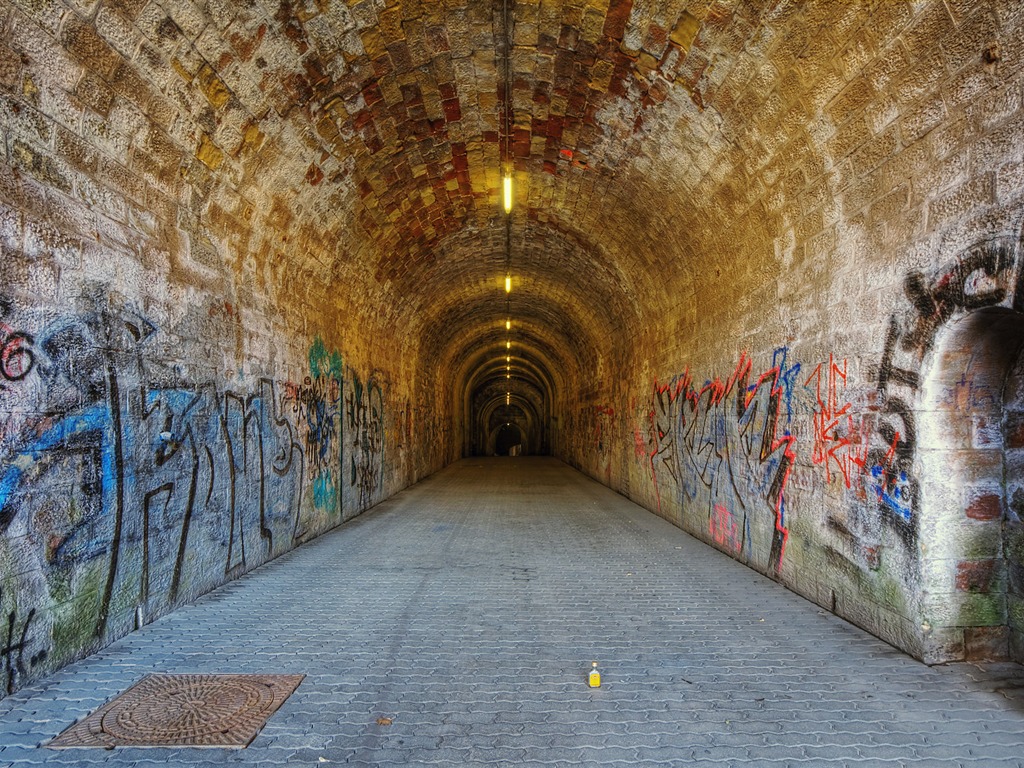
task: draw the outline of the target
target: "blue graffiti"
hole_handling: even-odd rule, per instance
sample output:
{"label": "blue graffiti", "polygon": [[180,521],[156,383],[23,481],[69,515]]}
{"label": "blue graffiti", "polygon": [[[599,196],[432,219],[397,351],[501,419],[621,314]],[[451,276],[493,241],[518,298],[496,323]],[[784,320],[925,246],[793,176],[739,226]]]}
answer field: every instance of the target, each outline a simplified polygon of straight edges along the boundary
{"label": "blue graffiti", "polygon": [[[873,489],[877,495],[878,499],[888,508],[899,515],[905,521],[911,521],[912,511],[908,501],[904,503],[904,493],[901,485],[893,484],[890,491],[882,483],[873,485]],[[883,479],[885,475],[885,468],[881,465],[875,465],[871,470],[872,478]],[[908,479],[906,471],[901,471],[899,475],[899,483],[906,483]]]}
{"label": "blue graffiti", "polygon": [[112,488],[116,480],[117,470],[111,419],[108,408],[102,405],[94,405],[76,414],[65,417],[44,432],[36,439],[21,449],[9,462],[6,470],[0,478],[0,531],[5,530],[13,518],[17,508],[14,496],[27,470],[42,458],[45,452],[63,447],[90,434],[101,435],[102,477],[104,490]]}
{"label": "blue graffiti", "polygon": [[318,508],[334,510],[338,506],[337,487],[332,474],[330,470],[324,469],[320,474],[315,477],[313,485],[313,495],[314,503]]}
{"label": "blue graffiti", "polygon": [[800,363],[796,363],[793,367],[787,369],[788,347],[783,346],[774,349],[771,366],[779,371],[779,376],[776,384],[782,389],[782,398],[786,405],[786,417],[787,423],[791,422],[793,413],[793,405],[792,400],[801,367]]}

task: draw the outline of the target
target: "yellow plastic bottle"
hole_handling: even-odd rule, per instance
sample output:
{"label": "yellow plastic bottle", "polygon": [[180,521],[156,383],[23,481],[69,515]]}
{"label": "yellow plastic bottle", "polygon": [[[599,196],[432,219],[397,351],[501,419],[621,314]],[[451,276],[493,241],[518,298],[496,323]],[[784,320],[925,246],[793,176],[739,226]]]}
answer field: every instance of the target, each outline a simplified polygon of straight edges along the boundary
{"label": "yellow plastic bottle", "polygon": [[592,668],[589,674],[589,686],[593,688],[600,687],[601,681],[601,676],[599,671],[597,668],[597,663],[595,660],[592,664]]}

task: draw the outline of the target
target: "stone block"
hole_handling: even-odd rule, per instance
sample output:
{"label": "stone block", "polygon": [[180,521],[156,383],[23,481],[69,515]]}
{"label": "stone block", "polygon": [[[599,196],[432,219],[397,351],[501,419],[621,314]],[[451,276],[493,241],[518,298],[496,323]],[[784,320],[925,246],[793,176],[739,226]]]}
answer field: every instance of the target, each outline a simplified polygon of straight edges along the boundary
{"label": "stone block", "polygon": [[994,493],[987,493],[983,492],[979,494],[968,498],[965,513],[968,518],[987,521],[997,520],[1002,517],[1002,502],[1001,495]]}
{"label": "stone block", "polygon": [[964,630],[958,627],[944,626],[929,627],[922,639],[922,661],[927,664],[936,664],[954,661],[963,660],[965,656]]}
{"label": "stone block", "polygon": [[79,266],[81,258],[81,243],[77,238],[68,236],[47,223],[31,220],[26,223],[23,249],[26,256],[37,259],[51,259],[62,267],[72,269]]}
{"label": "stone block", "polygon": [[199,146],[196,151],[196,158],[212,171],[216,170],[220,167],[224,160],[224,153],[212,140],[208,135],[204,134],[200,138]]}
{"label": "stone block", "polygon": [[834,124],[838,127],[843,125],[853,117],[863,114],[867,106],[875,98],[875,92],[870,80],[865,77],[859,77],[848,84],[844,90],[829,103],[826,108]]}
{"label": "stone block", "polygon": [[1003,551],[1007,560],[1018,563],[1024,564],[1024,524],[1019,521],[1007,521],[1004,526],[1004,532]]}
{"label": "stone block", "polygon": [[922,615],[927,622],[934,627],[974,627],[1002,625],[1007,621],[1007,603],[1005,595],[962,592],[941,594],[928,594],[924,596],[922,604]]}
{"label": "stone block", "polygon": [[994,173],[984,173],[970,180],[930,203],[928,210],[928,222],[930,227],[935,228],[945,224],[947,225],[977,209],[994,202],[995,178]]}
{"label": "stone block", "polygon": [[120,63],[120,58],[115,50],[97,34],[95,28],[76,14],[66,14],[61,30],[60,39],[62,44],[78,61],[104,78],[109,78]]}
{"label": "stone block", "polygon": [[1008,594],[1006,599],[1007,603],[1007,622],[1009,626],[1019,631],[1024,632],[1024,596],[1016,594]]}
{"label": "stone block", "polygon": [[1008,641],[1008,656],[1010,660],[1018,664],[1024,663],[1024,632],[1015,627],[1010,627]]}
{"label": "stone block", "polygon": [[1010,632],[1006,625],[1001,626],[964,628],[965,659],[973,661],[999,661],[1006,660],[1009,655],[1009,642]]}
{"label": "stone block", "polygon": [[991,591],[998,576],[997,571],[997,563],[994,559],[984,560],[961,561],[956,564],[955,586],[958,591],[987,593]]}
{"label": "stone block", "polygon": [[944,559],[927,557],[920,562],[920,573],[921,583],[926,590],[940,593],[953,592],[955,587],[958,559]]}
{"label": "stone block", "polygon": [[1007,588],[1008,594],[1024,598],[1024,564],[1008,558],[1005,565],[1007,573]]}
{"label": "stone block", "polygon": [[23,170],[43,184],[53,187],[65,193],[71,193],[73,182],[69,170],[62,162],[21,140],[15,140],[11,149],[11,158],[15,166]]}
{"label": "stone block", "polygon": [[985,6],[977,6],[975,11],[957,25],[956,34],[945,36],[942,41],[942,52],[949,71],[956,72],[966,66],[983,62],[983,57],[987,46],[1000,38],[1001,32],[996,10]]}
{"label": "stone block", "polygon": [[988,132],[971,147],[971,154],[974,167],[980,170],[987,170],[994,171],[1008,161],[1019,159],[1017,153],[1024,140],[1024,127],[1019,120],[1010,120],[1004,125]]}

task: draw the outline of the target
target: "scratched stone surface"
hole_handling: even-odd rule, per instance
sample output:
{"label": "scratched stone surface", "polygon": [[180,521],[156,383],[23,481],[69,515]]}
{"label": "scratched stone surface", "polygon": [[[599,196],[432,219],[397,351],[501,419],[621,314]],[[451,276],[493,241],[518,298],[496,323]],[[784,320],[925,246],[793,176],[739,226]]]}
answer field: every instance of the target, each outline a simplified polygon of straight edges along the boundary
{"label": "scratched stone surface", "polygon": [[[462,461],[355,520],[0,702],[0,765],[212,766],[217,765],[515,765],[1017,766],[1024,760],[1024,672],[1020,666],[961,663],[928,667],[763,577],[556,460],[527,457]],[[307,675],[247,749],[55,750],[37,747],[148,672]],[[586,674],[595,659],[603,675],[601,688],[589,688]]]}

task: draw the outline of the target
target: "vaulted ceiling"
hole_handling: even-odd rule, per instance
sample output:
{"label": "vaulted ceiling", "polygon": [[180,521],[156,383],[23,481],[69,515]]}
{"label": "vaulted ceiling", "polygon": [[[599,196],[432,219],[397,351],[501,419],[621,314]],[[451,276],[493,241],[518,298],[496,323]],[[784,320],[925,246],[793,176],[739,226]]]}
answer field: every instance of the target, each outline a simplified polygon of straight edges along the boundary
{"label": "vaulted ceiling", "polygon": [[[479,388],[500,376],[506,338],[534,382],[577,382],[617,359],[653,325],[685,335],[717,322],[725,334],[738,310],[772,300],[780,267],[794,258],[783,246],[826,228],[853,176],[842,160],[861,146],[871,164],[901,103],[920,94],[946,27],[962,21],[941,2],[727,2],[723,0],[360,0],[156,2],[126,2],[102,7],[94,25],[107,39],[142,34],[124,43],[138,70],[193,119],[164,121],[172,142],[198,147],[193,175],[211,172],[231,180],[231,192],[289,235],[255,250],[255,259],[280,271],[285,249],[290,270],[347,297],[344,307],[403,324],[417,338],[421,358]],[[203,205],[210,220],[248,215],[216,188]],[[503,165],[511,165],[515,200],[508,229],[500,195]],[[984,20],[965,32],[973,56],[987,35]],[[159,136],[140,145],[158,157]],[[154,95],[150,116],[160,122],[160,99]],[[512,272],[512,293],[503,292],[506,267]],[[876,192],[859,190],[864,205]]]}

